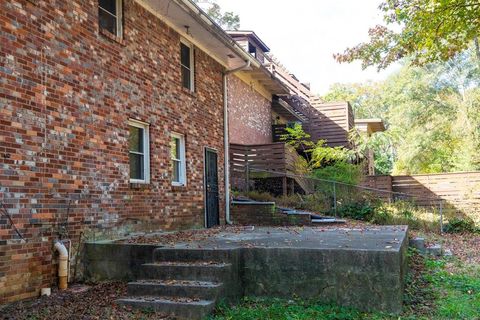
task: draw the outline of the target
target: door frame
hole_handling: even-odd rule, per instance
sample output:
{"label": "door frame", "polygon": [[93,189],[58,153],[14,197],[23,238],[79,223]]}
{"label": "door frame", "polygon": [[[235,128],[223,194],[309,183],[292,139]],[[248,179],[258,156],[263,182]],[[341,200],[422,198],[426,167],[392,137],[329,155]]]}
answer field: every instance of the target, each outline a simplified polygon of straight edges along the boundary
{"label": "door frame", "polygon": [[[218,156],[219,154],[218,149],[206,146],[203,149],[203,173],[204,179],[203,177],[204,197],[204,227],[208,229],[207,213],[208,215],[207,206],[207,176],[206,169],[207,171],[206,162],[207,160],[206,155],[207,151],[215,153],[217,156],[217,181],[219,181],[218,176]],[[218,213],[219,217],[219,221],[220,219],[220,202],[219,205],[219,211]],[[220,193],[218,190],[219,198],[219,203],[220,201]]]}

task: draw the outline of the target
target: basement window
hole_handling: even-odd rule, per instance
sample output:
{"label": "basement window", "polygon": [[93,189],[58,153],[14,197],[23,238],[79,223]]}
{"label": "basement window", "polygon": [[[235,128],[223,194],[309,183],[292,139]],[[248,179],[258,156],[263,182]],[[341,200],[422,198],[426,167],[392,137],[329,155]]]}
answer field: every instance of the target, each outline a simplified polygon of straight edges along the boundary
{"label": "basement window", "polygon": [[149,124],[135,120],[129,120],[129,153],[130,175],[130,183],[149,183],[150,181],[149,137]]}
{"label": "basement window", "polygon": [[99,27],[102,29],[107,31],[117,37],[121,37],[123,28],[122,23],[122,0],[99,0],[98,4],[99,6]]}
{"label": "basement window", "polygon": [[182,86],[187,89],[193,92],[194,90],[194,53],[193,46],[187,42],[182,40],[181,43],[180,53],[181,57],[181,66]]}
{"label": "basement window", "polygon": [[178,134],[174,133],[171,137],[170,148],[171,157],[172,177],[172,185],[177,186],[186,186],[186,171],[185,148],[185,140],[183,135]]}

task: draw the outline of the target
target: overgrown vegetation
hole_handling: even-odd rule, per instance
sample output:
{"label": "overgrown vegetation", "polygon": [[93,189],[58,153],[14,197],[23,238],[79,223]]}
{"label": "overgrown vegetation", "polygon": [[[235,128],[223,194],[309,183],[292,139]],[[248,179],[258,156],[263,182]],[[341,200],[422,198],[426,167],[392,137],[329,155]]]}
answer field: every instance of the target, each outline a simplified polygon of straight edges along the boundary
{"label": "overgrown vegetation", "polygon": [[339,206],[337,210],[338,215],[342,217],[365,221],[380,225],[408,225],[411,229],[418,230],[422,230],[432,232],[440,232],[440,216],[437,208],[432,208],[428,210],[424,208],[420,208],[408,201],[397,201],[389,203],[375,198],[370,199],[366,198],[365,199],[351,202]]}
{"label": "overgrown vegetation", "polygon": [[320,140],[315,143],[311,141],[310,135],[305,132],[300,124],[296,123],[291,127],[286,128],[287,133],[282,138],[286,143],[297,150],[301,151],[301,153],[306,160],[305,164],[310,174],[313,178],[325,180],[336,181],[351,184],[358,184],[362,176],[362,166],[353,162],[360,156],[356,152],[342,147],[329,147],[324,140]]}
{"label": "overgrown vegetation", "polygon": [[450,233],[466,233],[464,232],[474,233],[479,232],[479,230],[475,225],[475,223],[471,218],[465,217],[462,218],[454,217],[448,220],[448,222],[443,228],[444,231]]}

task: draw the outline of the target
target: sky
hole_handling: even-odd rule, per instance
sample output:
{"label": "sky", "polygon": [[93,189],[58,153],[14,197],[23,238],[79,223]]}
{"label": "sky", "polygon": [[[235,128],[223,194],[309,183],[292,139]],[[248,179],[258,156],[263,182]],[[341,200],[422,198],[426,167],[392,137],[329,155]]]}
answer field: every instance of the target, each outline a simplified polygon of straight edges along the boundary
{"label": "sky", "polygon": [[303,82],[309,82],[314,93],[325,94],[333,83],[344,83],[363,82],[369,80],[383,80],[399,67],[393,66],[386,70],[378,73],[375,67],[363,71],[359,62],[355,62],[351,64],[339,64],[334,60],[333,55],[368,39],[368,28],[383,22],[381,12],[377,9],[382,0],[217,0],[223,11],[233,11],[241,17],[241,30],[253,30],[270,48],[273,55],[277,57],[288,70],[293,73]]}

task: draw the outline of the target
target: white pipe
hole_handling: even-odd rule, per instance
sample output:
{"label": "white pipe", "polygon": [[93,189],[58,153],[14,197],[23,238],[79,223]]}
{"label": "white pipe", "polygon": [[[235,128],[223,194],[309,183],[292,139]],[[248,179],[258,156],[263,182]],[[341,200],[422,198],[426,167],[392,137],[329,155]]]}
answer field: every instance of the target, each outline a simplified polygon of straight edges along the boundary
{"label": "white pipe", "polygon": [[59,282],[59,289],[64,291],[67,287],[68,267],[68,260],[69,256],[67,248],[66,248],[62,242],[58,241],[57,241],[54,246],[55,251],[59,251],[59,266],[58,270]]}
{"label": "white pipe", "polygon": [[249,68],[251,64],[251,60],[248,60],[244,65],[238,68],[230,70],[225,71],[223,75],[224,99],[224,155],[225,187],[225,202],[226,224],[232,224],[230,217],[230,183],[229,150],[229,142],[228,105],[228,101],[227,76],[236,72]]}

